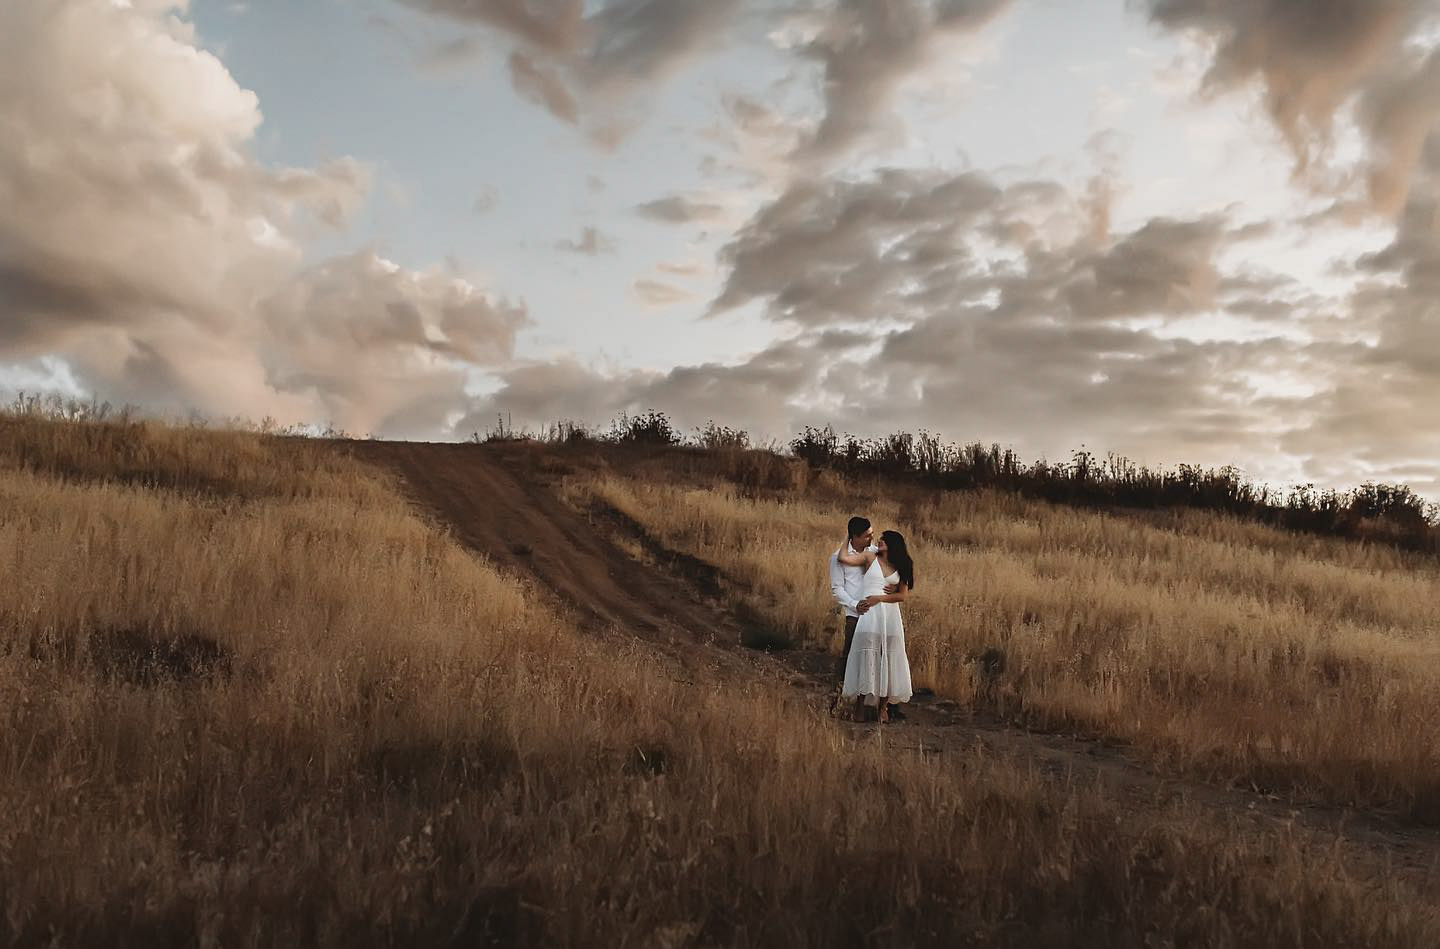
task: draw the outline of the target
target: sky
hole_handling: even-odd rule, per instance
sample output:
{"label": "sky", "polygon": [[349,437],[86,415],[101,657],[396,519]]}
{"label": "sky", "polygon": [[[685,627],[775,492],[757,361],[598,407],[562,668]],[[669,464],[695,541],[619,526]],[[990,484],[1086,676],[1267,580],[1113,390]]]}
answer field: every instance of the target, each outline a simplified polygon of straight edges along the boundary
{"label": "sky", "polygon": [[1080,446],[1154,465],[1230,465],[1275,486],[1401,482],[1440,500],[1440,312],[1433,301],[1440,286],[1440,0],[311,0],[6,0],[0,25],[0,390],[47,390],[178,413],[321,425],[390,438],[465,439],[505,415],[518,428],[567,419],[602,425],[621,412],[664,410],[686,431],[711,419],[781,441],[808,424],[869,436],[901,429],[1012,446],[1025,458],[1063,459]]}

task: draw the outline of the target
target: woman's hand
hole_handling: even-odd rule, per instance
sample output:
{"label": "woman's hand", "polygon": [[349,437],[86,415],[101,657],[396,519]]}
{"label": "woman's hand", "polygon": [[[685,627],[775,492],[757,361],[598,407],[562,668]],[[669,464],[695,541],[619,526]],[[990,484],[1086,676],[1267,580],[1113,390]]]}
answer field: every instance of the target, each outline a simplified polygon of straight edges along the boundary
{"label": "woman's hand", "polygon": [[875,605],[884,601],[883,597],[876,595],[871,595],[860,601],[857,605],[856,610],[859,615],[864,615],[871,608]]}

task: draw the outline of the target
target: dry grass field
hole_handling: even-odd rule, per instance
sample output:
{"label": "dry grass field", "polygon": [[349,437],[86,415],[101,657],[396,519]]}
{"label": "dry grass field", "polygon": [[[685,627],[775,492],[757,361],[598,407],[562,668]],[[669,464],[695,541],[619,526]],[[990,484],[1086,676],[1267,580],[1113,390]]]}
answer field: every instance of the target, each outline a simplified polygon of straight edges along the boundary
{"label": "dry grass field", "polygon": [[[400,482],[351,458],[346,445],[135,422],[92,423],[0,415],[0,900],[0,944],[34,946],[725,946],[736,945],[1435,946],[1440,935],[1435,903],[1373,861],[1321,836],[1176,804],[1137,809],[1088,786],[984,754],[919,755],[843,728],[766,677],[700,676],[620,630],[586,630],[536,584],[506,574],[406,503]],[[797,636],[826,630],[817,561],[850,505],[910,531],[921,562],[912,623],[918,672],[938,688],[1042,722],[1077,722],[1226,774],[1275,772],[1329,794],[1414,803],[1430,790],[1434,710],[1430,573],[1395,556],[1204,520],[1156,527],[974,495],[938,499],[744,498],[725,488],[659,487],[615,478],[574,482],[576,496],[604,496],[674,543],[714,558]],[[984,691],[970,654],[994,646],[1007,657],[999,685]]]}
{"label": "dry grass field", "polygon": [[838,635],[823,571],[824,553],[840,544],[848,515],[864,512],[880,527],[901,529],[917,559],[917,589],[907,605],[907,647],[919,683],[971,706],[1041,729],[1074,731],[1134,743],[1165,764],[1206,779],[1220,779],[1319,801],[1398,810],[1423,821],[1440,819],[1440,560],[1387,546],[1297,535],[1228,517],[1192,511],[1136,516],[1057,506],[992,492],[936,492],[869,481],[862,489],[828,479],[787,489],[745,490],[723,477],[665,478],[644,472],[574,477],[567,489],[579,503],[596,498],[626,513],[667,544],[716,564],[771,621],[795,641],[832,645]]}

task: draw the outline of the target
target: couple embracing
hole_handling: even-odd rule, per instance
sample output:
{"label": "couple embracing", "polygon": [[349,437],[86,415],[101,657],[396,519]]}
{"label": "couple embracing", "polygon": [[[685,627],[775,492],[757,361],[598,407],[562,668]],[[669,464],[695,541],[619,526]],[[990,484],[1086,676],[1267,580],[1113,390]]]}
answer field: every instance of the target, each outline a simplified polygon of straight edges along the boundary
{"label": "couple embracing", "polygon": [[906,653],[900,606],[914,587],[914,565],[903,536],[894,530],[883,531],[877,541],[868,518],[854,517],[848,521],[846,542],[828,559],[832,595],[845,612],[844,654],[835,671],[841,682],[841,697],[854,700],[854,719],[866,721],[866,706],[876,708],[879,722],[905,717],[896,706],[912,698],[911,674]]}

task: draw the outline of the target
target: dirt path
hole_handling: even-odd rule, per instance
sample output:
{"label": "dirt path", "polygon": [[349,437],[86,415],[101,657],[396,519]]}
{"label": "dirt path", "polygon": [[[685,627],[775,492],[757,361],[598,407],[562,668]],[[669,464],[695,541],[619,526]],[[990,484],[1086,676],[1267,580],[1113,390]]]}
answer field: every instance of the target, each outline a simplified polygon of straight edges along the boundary
{"label": "dirt path", "polygon": [[[564,471],[538,446],[354,442],[356,455],[400,475],[413,501],[450,529],[457,540],[554,597],[592,634],[638,637],[673,659],[687,680],[734,676],[773,676],[781,691],[823,710],[828,703],[833,659],[814,650],[794,649],[771,654],[742,647],[742,640],[760,621],[736,602],[726,601],[724,576],[712,565],[664,547],[623,514],[602,507],[577,513],[550,488]],[[905,724],[884,728],[836,722],[859,740],[881,740],[897,750],[962,759],[981,746],[989,753],[1086,786],[1096,786],[1138,808],[1177,803],[1219,811],[1239,821],[1291,827],[1338,840],[1375,869],[1432,889],[1440,882],[1440,832],[1381,815],[1323,806],[1294,805],[1266,795],[1165,776],[1114,744],[1022,730],[930,696],[916,696]],[[639,559],[625,553],[626,548],[643,552]]]}
{"label": "dirt path", "polygon": [[542,462],[520,446],[508,453],[469,444],[356,442],[357,455],[401,476],[413,500],[467,546],[518,577],[525,578],[552,595],[575,616],[578,625],[595,635],[618,634],[642,638],[666,653],[690,674],[719,667],[733,674],[754,667],[762,656],[736,649],[745,629],[739,614],[716,603],[717,586],[702,594],[679,572],[636,560],[625,553],[614,525],[580,515],[560,500],[544,481]]}

